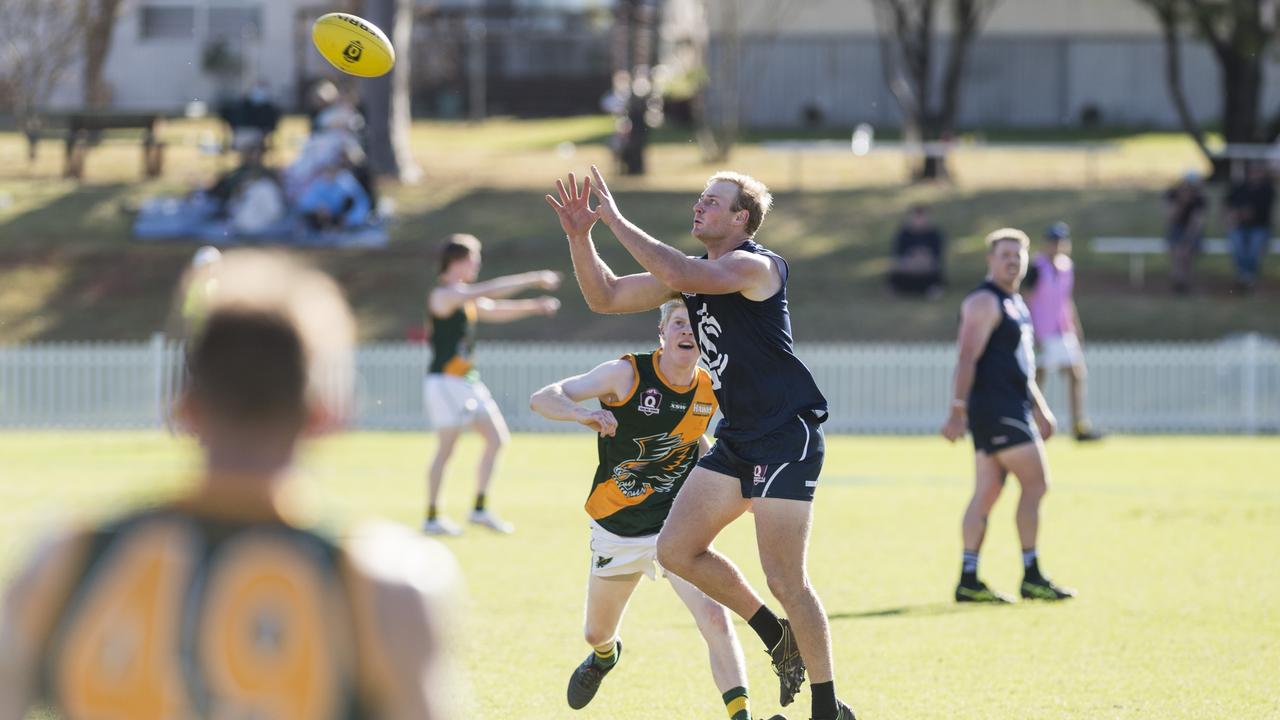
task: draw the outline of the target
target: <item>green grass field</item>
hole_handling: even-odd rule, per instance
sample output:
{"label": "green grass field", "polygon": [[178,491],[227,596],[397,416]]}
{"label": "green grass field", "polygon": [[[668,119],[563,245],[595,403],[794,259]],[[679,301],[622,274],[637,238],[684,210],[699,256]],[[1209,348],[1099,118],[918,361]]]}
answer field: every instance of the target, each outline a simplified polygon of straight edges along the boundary
{"label": "green grass field", "polygon": [[[935,438],[832,438],[818,499],[809,568],[832,622],[840,691],[864,718],[1088,718],[1280,718],[1276,668],[1280,667],[1280,579],[1274,554],[1280,546],[1280,441],[1273,438],[1113,438],[1093,447],[1050,441],[1053,489],[1047,501],[1041,550],[1046,570],[1082,593],[1074,602],[995,608],[958,607],[949,601],[960,558],[959,519],[971,483],[970,450]],[[475,531],[450,543],[465,570],[470,608],[456,653],[467,682],[458,684],[466,718],[722,718],[723,714],[693,621],[663,584],[643,583],[623,624],[628,654],[588,709],[574,714],[564,703],[567,676],[588,650],[579,636],[587,565],[585,498],[595,448],[589,434],[516,437],[501,470],[492,505],[519,525],[512,538]],[[194,447],[155,433],[0,433],[0,579],[10,576],[24,551],[55,516],[104,514],[129,500],[175,492],[193,467]],[[327,441],[306,454],[305,473],[319,514],[347,518],[376,514],[415,524],[421,514],[423,466],[433,445],[423,434],[356,434]],[[996,506],[981,573],[997,588],[1015,590],[1020,571],[1011,497]],[[758,716],[776,712],[776,683],[750,630],[740,623]],[[456,518],[466,511],[477,444],[463,443],[446,492],[446,510]],[[750,524],[739,521],[718,543],[763,588]],[[809,717],[807,692],[788,710],[792,719]]]}

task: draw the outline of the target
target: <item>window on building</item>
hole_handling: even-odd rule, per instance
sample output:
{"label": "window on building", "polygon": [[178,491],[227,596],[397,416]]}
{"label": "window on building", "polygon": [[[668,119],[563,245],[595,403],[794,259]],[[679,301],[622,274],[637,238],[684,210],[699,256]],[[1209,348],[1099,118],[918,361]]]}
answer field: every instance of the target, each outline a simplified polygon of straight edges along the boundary
{"label": "window on building", "polygon": [[195,31],[195,8],[190,6],[156,5],[145,5],[141,7],[140,24],[140,37],[145,40],[168,39],[193,39]]}
{"label": "window on building", "polygon": [[215,6],[209,8],[208,23],[208,39],[236,41],[248,37],[261,37],[261,7],[252,5],[242,5],[238,6]]}

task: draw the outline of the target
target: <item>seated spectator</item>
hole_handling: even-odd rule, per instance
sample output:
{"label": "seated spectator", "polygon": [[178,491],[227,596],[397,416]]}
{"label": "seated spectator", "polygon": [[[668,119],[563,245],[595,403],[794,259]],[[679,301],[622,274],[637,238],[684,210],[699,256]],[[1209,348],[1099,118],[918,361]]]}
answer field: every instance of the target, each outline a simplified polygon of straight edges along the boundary
{"label": "seated spectator", "polygon": [[289,197],[297,198],[324,169],[336,162],[342,161],[361,151],[357,133],[363,125],[363,118],[348,104],[336,103],[321,113],[317,120],[319,128],[308,137],[295,160],[285,171],[285,187]]}
{"label": "seated spectator", "polygon": [[267,147],[270,143],[270,138],[278,126],[281,116],[281,111],[272,98],[269,86],[260,80],[247,94],[238,100],[223,106],[221,116],[231,129],[233,146],[240,146],[247,142],[255,142]]}
{"label": "seated spectator", "polygon": [[943,237],[931,220],[926,205],[914,205],[909,210],[907,218],[894,240],[891,270],[888,281],[895,292],[902,295],[925,296],[932,300],[941,296],[945,280],[943,273]]}
{"label": "seated spectator", "polygon": [[1189,292],[1193,260],[1200,251],[1203,239],[1208,206],[1200,174],[1194,171],[1188,171],[1179,182],[1164,193],[1168,224],[1166,235],[1171,264],[1171,281],[1174,292],[1182,294]]}
{"label": "seated spectator", "polygon": [[298,207],[310,229],[315,230],[344,229],[357,227],[367,222],[370,212],[370,204],[368,195],[352,173],[342,163],[332,163],[306,188],[298,201]]}
{"label": "seated spectator", "polygon": [[1261,259],[1270,241],[1272,218],[1272,209],[1275,193],[1267,165],[1263,162],[1252,162],[1248,168],[1245,182],[1231,185],[1226,199],[1230,240],[1236,268],[1236,289],[1243,292],[1252,292],[1259,274]]}
{"label": "seated spectator", "polygon": [[241,150],[241,162],[237,167],[220,177],[206,193],[214,202],[214,217],[229,219],[235,229],[245,232],[259,231],[282,219],[287,211],[282,185],[277,173],[263,164],[263,149],[260,144],[248,143]]}

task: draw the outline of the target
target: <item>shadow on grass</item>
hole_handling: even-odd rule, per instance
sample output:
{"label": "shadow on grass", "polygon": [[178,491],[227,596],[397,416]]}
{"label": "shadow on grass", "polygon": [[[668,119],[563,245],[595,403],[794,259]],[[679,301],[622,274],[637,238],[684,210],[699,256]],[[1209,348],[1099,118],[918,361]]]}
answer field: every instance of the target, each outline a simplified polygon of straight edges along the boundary
{"label": "shadow on grass", "polygon": [[859,620],[896,617],[920,617],[939,616],[965,613],[997,608],[1006,609],[1016,606],[991,603],[969,603],[942,602],[916,605],[910,605],[855,612],[832,613],[828,615],[828,621]]}

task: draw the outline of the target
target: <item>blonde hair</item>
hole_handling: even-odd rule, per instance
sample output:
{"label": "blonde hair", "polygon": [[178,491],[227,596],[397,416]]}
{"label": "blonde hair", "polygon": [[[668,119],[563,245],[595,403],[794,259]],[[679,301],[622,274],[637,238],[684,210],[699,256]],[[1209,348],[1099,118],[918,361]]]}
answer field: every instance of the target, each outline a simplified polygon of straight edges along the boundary
{"label": "blonde hair", "polygon": [[669,300],[660,307],[660,313],[659,330],[662,331],[667,325],[671,317],[676,310],[686,308],[684,301],[678,298]]}
{"label": "blonde hair", "polygon": [[1005,241],[1012,241],[1018,243],[1023,250],[1028,249],[1030,245],[1030,240],[1026,233],[1016,228],[1002,228],[992,232],[986,236],[984,242],[986,246],[988,254],[993,253],[996,245],[1000,242]]}
{"label": "blonde hair", "polygon": [[754,236],[772,206],[772,195],[764,183],[748,175],[731,171],[719,171],[706,182],[706,187],[721,181],[733,183],[738,187],[738,193],[730,208],[734,213],[745,209],[749,213],[746,230],[748,236]]}
{"label": "blonde hair", "polygon": [[221,261],[192,271],[190,282],[210,291],[197,311],[187,316],[188,362],[187,391],[217,420],[249,427],[288,425],[300,430],[310,410],[320,410],[333,419],[345,416],[350,407],[354,380],[355,319],[340,289],[328,275],[278,251],[243,249],[226,252]]}

